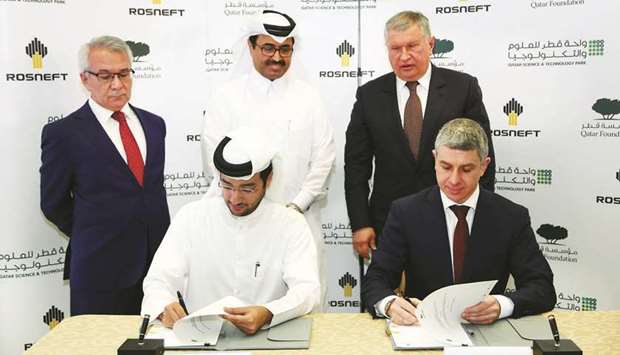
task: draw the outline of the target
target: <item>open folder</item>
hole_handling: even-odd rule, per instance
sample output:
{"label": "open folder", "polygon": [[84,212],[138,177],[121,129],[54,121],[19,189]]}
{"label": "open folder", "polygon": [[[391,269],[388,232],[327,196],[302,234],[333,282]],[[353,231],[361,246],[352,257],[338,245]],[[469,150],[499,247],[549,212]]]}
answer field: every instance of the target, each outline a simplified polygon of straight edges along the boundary
{"label": "open folder", "polygon": [[169,350],[198,349],[231,350],[270,349],[304,349],[309,347],[312,324],[312,320],[308,318],[299,318],[287,321],[271,328],[261,330],[250,336],[246,335],[229,322],[223,320],[219,315],[223,314],[223,306],[239,307],[244,305],[241,301],[233,297],[229,296],[203,308],[177,321],[172,329],[166,328],[158,321],[154,322],[147,331],[146,338],[155,339],[164,339],[164,348]]}
{"label": "open folder", "polygon": [[256,334],[248,336],[242,332],[229,322],[224,322],[217,343],[214,345],[198,342],[186,341],[181,341],[177,338],[173,336],[172,330],[164,327],[160,324],[154,324],[148,331],[147,338],[155,338],[164,339],[164,346],[166,350],[198,350],[202,349],[221,350],[248,350],[271,349],[305,349],[309,348],[312,325],[312,318],[297,318],[280,324],[269,329],[260,330]]}
{"label": "open folder", "polygon": [[507,320],[499,320],[489,325],[476,325],[462,322],[460,315],[466,307],[480,302],[492,289],[497,281],[486,281],[473,283],[452,285],[435,291],[425,298],[417,307],[416,314],[419,320],[418,324],[410,326],[396,325],[387,320],[386,331],[391,337],[393,348],[397,350],[412,349],[441,349],[452,346],[532,346],[532,339],[553,339],[546,319],[539,315]]}

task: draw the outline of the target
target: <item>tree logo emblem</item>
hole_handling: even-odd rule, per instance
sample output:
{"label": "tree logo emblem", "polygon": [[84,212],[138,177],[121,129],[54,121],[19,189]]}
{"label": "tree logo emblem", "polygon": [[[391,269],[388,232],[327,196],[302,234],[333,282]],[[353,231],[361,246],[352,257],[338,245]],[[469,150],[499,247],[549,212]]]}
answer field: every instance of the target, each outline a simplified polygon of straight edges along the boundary
{"label": "tree logo emblem", "polygon": [[540,237],[544,238],[547,242],[546,244],[558,244],[558,241],[566,239],[568,236],[568,232],[566,228],[560,226],[556,226],[549,224],[543,224],[535,231]]}
{"label": "tree logo emblem", "polygon": [[336,49],[336,53],[341,59],[341,66],[344,67],[349,67],[350,65],[350,59],[355,53],[355,48],[346,40],[344,40]]}
{"label": "tree logo emblem", "polygon": [[618,118],[614,118],[614,116],[620,113],[620,100],[616,99],[600,98],[592,105],[592,110],[598,113],[602,116],[602,120],[618,120]]}
{"label": "tree logo emblem", "polygon": [[52,306],[43,317],[43,322],[48,325],[48,326],[50,330],[52,329],[61,322],[64,318],[64,312],[63,312],[56,307],[57,306],[52,305]]}
{"label": "tree logo emblem", "polygon": [[347,297],[351,297],[352,295],[352,289],[357,285],[357,281],[351,274],[347,272],[339,279],[338,283],[343,290],[344,296]]}
{"label": "tree logo emblem", "polygon": [[454,47],[454,42],[450,40],[444,39],[435,39],[435,44],[432,51],[432,57],[435,58],[444,58],[445,54],[450,52],[453,51]]}
{"label": "tree logo emblem", "polygon": [[523,106],[513,98],[509,101],[509,102],[505,104],[503,108],[503,112],[508,116],[508,120],[509,126],[516,126],[518,122],[519,115],[523,112]]}
{"label": "tree logo emblem", "polygon": [[42,43],[35,37],[25,48],[26,54],[32,58],[32,67],[35,69],[41,69],[43,66],[43,59],[47,54],[48,50],[46,46]]}
{"label": "tree logo emblem", "polygon": [[150,49],[149,45],[141,42],[126,41],[126,43],[130,48],[132,52],[133,56],[132,62],[142,62],[141,58],[146,56],[150,53]]}

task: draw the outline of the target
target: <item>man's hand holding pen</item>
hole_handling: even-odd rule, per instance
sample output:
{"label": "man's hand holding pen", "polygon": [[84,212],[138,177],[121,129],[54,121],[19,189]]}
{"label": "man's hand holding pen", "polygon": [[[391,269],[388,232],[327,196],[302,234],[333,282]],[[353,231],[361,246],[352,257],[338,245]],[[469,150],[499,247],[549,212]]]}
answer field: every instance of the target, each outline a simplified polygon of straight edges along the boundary
{"label": "man's hand holding pen", "polygon": [[179,302],[172,302],[165,307],[163,312],[160,314],[159,318],[164,325],[169,328],[173,328],[172,327],[176,321],[186,316],[187,315],[183,308]]}
{"label": "man's hand holding pen", "polygon": [[415,314],[417,305],[421,302],[418,298],[396,297],[388,302],[385,310],[385,314],[396,324],[401,325],[410,325],[417,324],[418,320]]}

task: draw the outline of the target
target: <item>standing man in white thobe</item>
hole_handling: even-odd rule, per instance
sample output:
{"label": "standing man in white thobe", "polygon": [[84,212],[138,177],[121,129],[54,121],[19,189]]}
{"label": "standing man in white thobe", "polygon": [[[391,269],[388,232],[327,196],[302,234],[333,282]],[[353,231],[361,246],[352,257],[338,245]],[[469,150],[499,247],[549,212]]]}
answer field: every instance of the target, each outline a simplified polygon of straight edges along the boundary
{"label": "standing man in white thobe", "polygon": [[[214,92],[207,104],[202,141],[203,160],[205,171],[217,180],[217,172],[214,168],[212,158],[215,147],[228,132],[240,126],[255,126],[269,128],[269,139],[275,142],[277,153],[273,161],[275,172],[268,195],[273,201],[283,204],[301,214],[306,218],[316,242],[322,291],[321,302],[323,306],[327,287],[326,282],[326,264],[320,213],[320,202],[327,194],[327,183],[335,158],[333,130],[326,114],[318,91],[299,78],[299,70],[293,62],[294,50],[300,41],[296,33],[294,20],[285,14],[266,9],[261,15],[250,20],[246,25],[237,64],[238,70],[233,79],[225,83]],[[214,182],[207,195],[219,194],[218,186]]]}
{"label": "standing man in white thobe", "polygon": [[234,296],[252,306],[224,309],[228,313],[224,317],[247,334],[252,334],[263,327],[276,325],[309,312],[319,303],[320,287],[315,244],[306,220],[298,213],[265,197],[272,180],[272,159],[275,151],[264,134],[243,127],[228,134],[215,149],[214,164],[218,171],[221,196],[204,197],[183,207],[175,217],[158,250],[144,282],[144,299],[141,312],[160,319],[168,328],[186,314],[177,299],[177,290],[183,294],[189,312],[195,311],[227,296]]}

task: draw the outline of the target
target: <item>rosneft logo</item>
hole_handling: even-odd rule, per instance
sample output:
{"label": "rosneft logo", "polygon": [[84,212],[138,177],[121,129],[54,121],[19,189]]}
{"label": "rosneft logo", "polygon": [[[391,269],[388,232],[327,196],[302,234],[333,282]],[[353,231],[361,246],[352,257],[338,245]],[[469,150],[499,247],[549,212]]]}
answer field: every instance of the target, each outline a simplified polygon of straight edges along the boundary
{"label": "rosneft logo", "polygon": [[491,4],[484,4],[468,5],[466,4],[467,0],[459,0],[460,5],[452,6],[441,6],[435,8],[435,14],[467,14],[483,12],[489,12],[490,10]]}
{"label": "rosneft logo", "polygon": [[32,65],[33,69],[39,69],[43,68],[43,59],[47,54],[48,50],[46,46],[42,43],[35,37],[25,48],[27,55],[31,57],[32,61]]}
{"label": "rosneft logo", "polygon": [[350,59],[355,53],[355,49],[348,41],[344,40],[336,49],[336,53],[341,59],[341,66],[344,67],[349,67],[350,65]]}
{"label": "rosneft logo", "polygon": [[509,126],[516,126],[518,122],[519,115],[523,112],[523,106],[519,103],[513,98],[503,107],[503,111],[508,117],[508,122]]}
{"label": "rosneft logo", "polygon": [[511,98],[502,108],[508,119],[508,125],[510,129],[492,129],[492,135],[501,137],[532,138],[536,138],[540,136],[542,130],[536,129],[514,129],[518,124],[519,119],[521,114],[524,112],[523,107],[515,98]]}
{"label": "rosneft logo", "polygon": [[37,70],[37,72],[8,72],[4,75],[7,82],[21,82],[46,81],[67,80],[68,73],[51,73],[41,72],[44,66],[44,62],[43,60],[48,54],[48,48],[38,37],[34,37],[25,47],[25,53],[31,60],[32,69]]}
{"label": "rosneft logo", "polygon": [[157,8],[145,8],[129,7],[129,15],[136,16],[152,16],[173,17],[178,16],[182,18],[186,9],[180,8],[161,8],[162,2],[161,0],[151,0],[151,5],[157,5]]}
{"label": "rosneft logo", "polygon": [[347,273],[340,278],[338,282],[341,288],[343,288],[343,292],[344,296],[348,298],[352,296],[352,289],[357,285],[357,281],[352,275],[347,272]]}
{"label": "rosneft logo", "polygon": [[51,330],[59,324],[64,318],[64,312],[63,312],[56,307],[57,306],[52,305],[52,306],[43,317],[43,321],[49,328]]}
{"label": "rosneft logo", "polygon": [[335,50],[336,54],[340,59],[340,68],[351,68],[344,70],[321,70],[318,72],[319,78],[342,79],[364,77],[374,77],[375,70],[363,70],[360,68],[355,69],[350,67],[352,66],[351,59],[355,54],[356,52],[355,48],[346,40],[336,46]]}
{"label": "rosneft logo", "polygon": [[360,301],[356,299],[352,299],[352,293],[353,289],[357,286],[358,282],[348,271],[337,280],[339,286],[343,289],[342,297],[337,297],[334,299],[329,300],[328,305],[333,308],[360,308]]}

